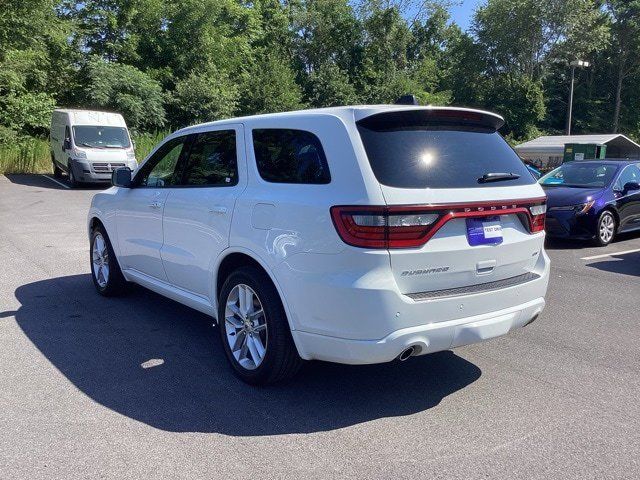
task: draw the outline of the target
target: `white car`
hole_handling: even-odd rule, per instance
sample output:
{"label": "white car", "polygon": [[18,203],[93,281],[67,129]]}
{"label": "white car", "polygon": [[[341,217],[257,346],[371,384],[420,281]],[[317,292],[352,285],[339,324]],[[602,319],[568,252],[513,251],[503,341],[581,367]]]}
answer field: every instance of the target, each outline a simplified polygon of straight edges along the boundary
{"label": "white car", "polygon": [[133,144],[124,118],[118,113],[84,110],[56,109],[52,114],[50,133],[51,156],[55,178],[60,178],[63,172],[67,173],[69,182],[72,187],[85,182],[97,183],[110,182],[113,170],[122,167],[137,168]]}
{"label": "white car", "polygon": [[496,337],[532,322],[544,308],[550,263],[544,249],[545,196],[542,189],[497,131],[504,119],[492,113],[468,109],[403,106],[355,106],[263,115],[214,122],[186,128],[169,136],[154,150],[134,174],[125,168],[114,171],[112,188],[94,196],[88,218],[93,280],[99,293],[108,296],[119,292],[131,281],[216,318],[225,352],[236,374],[249,383],[267,384],[294,375],[304,358],[351,364],[381,363],[444,350]]}

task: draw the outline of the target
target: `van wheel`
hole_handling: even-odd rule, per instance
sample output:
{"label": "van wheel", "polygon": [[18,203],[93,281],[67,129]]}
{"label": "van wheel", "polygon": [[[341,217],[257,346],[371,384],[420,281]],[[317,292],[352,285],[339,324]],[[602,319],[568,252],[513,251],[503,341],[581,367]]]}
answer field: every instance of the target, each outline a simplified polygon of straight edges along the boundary
{"label": "van wheel", "polygon": [[68,183],[69,183],[71,187],[77,187],[80,183],[77,181],[72,168],[71,163],[68,163],[67,167],[68,169]]}
{"label": "van wheel", "polygon": [[613,214],[610,211],[606,210],[600,215],[600,217],[597,224],[597,228],[595,240],[595,244],[598,246],[606,246],[611,243],[614,238],[616,230],[616,220]]}
{"label": "van wheel", "polygon": [[109,297],[121,294],[125,289],[127,283],[121,271],[111,244],[104,228],[99,224],[92,232],[90,244],[90,259],[92,278],[94,284],[99,294]]}
{"label": "van wheel", "polygon": [[53,154],[52,152],[51,156],[53,168],[53,172],[54,178],[59,179],[62,177],[62,171],[59,167],[55,161],[55,159]]}
{"label": "van wheel", "polygon": [[236,375],[242,380],[250,384],[265,385],[283,381],[294,376],[300,368],[302,363],[293,341],[285,312],[276,288],[265,273],[251,266],[238,268],[228,277],[221,290],[218,307],[218,328],[225,353]]}

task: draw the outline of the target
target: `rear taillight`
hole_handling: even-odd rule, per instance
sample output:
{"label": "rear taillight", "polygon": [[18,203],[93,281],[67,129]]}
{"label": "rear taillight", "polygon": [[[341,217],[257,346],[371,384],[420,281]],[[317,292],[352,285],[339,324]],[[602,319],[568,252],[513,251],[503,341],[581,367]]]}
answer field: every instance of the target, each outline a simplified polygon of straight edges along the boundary
{"label": "rear taillight", "polygon": [[529,207],[530,215],[531,213],[530,225],[530,229],[532,233],[544,231],[545,225],[546,208],[546,204],[542,203],[542,204],[533,205]]}
{"label": "rear taillight", "polygon": [[482,203],[430,206],[331,206],[331,215],[338,234],[345,243],[357,247],[379,249],[415,248],[423,246],[445,223],[454,218],[482,217],[511,214],[517,214],[532,234],[544,230],[544,222],[546,207],[543,199]]}

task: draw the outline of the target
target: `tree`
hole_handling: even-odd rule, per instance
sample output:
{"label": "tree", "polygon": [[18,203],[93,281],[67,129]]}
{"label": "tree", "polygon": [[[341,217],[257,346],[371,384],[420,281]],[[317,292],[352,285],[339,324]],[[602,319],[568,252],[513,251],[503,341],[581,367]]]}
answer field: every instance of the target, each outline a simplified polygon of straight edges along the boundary
{"label": "tree", "polygon": [[613,60],[616,71],[615,98],[612,130],[615,134],[619,131],[623,91],[626,81],[640,69],[640,0],[606,0],[606,7],[612,19],[612,31],[614,39],[613,46]]}
{"label": "tree", "polygon": [[324,107],[356,104],[358,101],[358,96],[354,87],[350,82],[347,74],[336,65],[332,63],[325,63],[311,73],[308,80],[310,92],[308,96],[312,105],[316,107]]}
{"label": "tree", "polygon": [[296,83],[295,74],[287,59],[277,52],[269,51],[260,53],[250,67],[244,83],[241,88],[240,101],[240,112],[245,114],[268,113],[299,109],[303,107],[301,87]]}
{"label": "tree", "polygon": [[80,105],[87,108],[109,109],[122,113],[131,128],[146,131],[157,129],[165,125],[165,114],[162,91],[160,84],[133,66],[129,65],[107,62],[99,58],[93,57],[82,70],[83,86],[79,96]]}
{"label": "tree", "polygon": [[184,126],[191,124],[212,121],[233,116],[237,108],[239,91],[237,86],[224,72],[218,72],[214,67],[202,73],[194,73],[177,83],[169,104],[171,111],[171,125]]}

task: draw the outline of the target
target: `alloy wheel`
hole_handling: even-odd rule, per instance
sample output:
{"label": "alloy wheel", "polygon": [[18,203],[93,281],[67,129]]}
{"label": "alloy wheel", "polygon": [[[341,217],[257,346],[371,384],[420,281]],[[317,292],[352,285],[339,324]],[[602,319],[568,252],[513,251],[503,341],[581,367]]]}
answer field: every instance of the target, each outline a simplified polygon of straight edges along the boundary
{"label": "alloy wheel", "polygon": [[240,366],[248,370],[254,370],[260,366],[264,360],[268,343],[268,336],[266,319],[262,304],[256,292],[246,284],[238,284],[232,289],[227,298],[225,309],[225,320],[224,325],[227,341],[233,356]]}
{"label": "alloy wheel", "polygon": [[97,233],[94,238],[92,252],[93,274],[96,281],[101,288],[105,288],[109,280],[109,256],[107,246],[102,234]]}
{"label": "alloy wheel", "polygon": [[609,243],[612,239],[614,234],[615,226],[615,222],[611,214],[605,213],[601,219],[599,227],[599,234],[600,238],[603,243]]}

